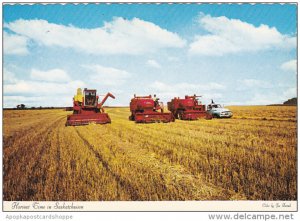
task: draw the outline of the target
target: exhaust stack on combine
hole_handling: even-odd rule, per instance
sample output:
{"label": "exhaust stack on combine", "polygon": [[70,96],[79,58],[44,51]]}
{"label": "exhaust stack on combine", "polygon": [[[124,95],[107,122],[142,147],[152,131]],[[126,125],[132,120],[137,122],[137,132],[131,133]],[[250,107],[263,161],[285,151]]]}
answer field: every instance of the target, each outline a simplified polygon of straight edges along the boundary
{"label": "exhaust stack on combine", "polygon": [[106,95],[100,103],[98,103],[99,96],[96,93],[97,91],[93,89],[89,89],[85,88],[82,93],[81,87],[77,89],[77,93],[74,97],[73,100],[73,114],[67,116],[67,121],[65,125],[67,126],[71,126],[86,125],[90,123],[103,124],[107,123],[111,123],[111,120],[107,113],[104,113],[103,104],[104,104],[108,97],[115,98],[111,93],[107,93]]}
{"label": "exhaust stack on combine", "polygon": [[192,96],[188,96],[186,95],[184,99],[180,99],[179,97],[176,97],[171,100],[171,102],[168,102],[168,110],[172,112],[176,119],[187,120],[196,120],[200,118],[211,119],[212,119],[212,115],[208,112],[207,113],[205,105],[199,103],[199,102],[197,98],[202,96],[195,96],[197,95]]}
{"label": "exhaust stack on combine", "polygon": [[128,119],[139,123],[143,123],[162,122],[167,123],[175,120],[173,115],[171,114],[173,113],[164,113],[163,110],[163,104],[162,102],[158,102],[159,99],[154,95],[153,99],[151,95],[147,96],[138,96],[134,95],[134,98],[131,99],[130,106],[131,115]]}

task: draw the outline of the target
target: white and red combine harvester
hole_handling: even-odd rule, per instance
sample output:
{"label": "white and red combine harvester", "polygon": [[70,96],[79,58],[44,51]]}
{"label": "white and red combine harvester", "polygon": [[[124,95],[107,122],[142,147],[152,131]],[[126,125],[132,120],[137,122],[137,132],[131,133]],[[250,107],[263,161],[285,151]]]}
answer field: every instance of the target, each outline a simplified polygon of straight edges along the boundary
{"label": "white and red combine harvester", "polygon": [[100,103],[98,103],[99,97],[96,93],[97,91],[94,89],[89,89],[85,88],[82,92],[81,88],[77,88],[77,94],[74,96],[73,101],[73,114],[67,116],[67,121],[65,125],[68,126],[73,126],[86,125],[91,123],[102,124],[111,123],[111,120],[108,114],[104,112],[103,104],[104,104],[108,97],[115,98],[111,93],[107,93]]}

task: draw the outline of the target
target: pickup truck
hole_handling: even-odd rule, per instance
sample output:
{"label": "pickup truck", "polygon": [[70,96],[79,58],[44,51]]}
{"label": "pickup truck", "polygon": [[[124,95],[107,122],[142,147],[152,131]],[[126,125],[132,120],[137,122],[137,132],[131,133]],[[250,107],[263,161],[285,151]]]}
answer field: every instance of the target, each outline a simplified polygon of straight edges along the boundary
{"label": "pickup truck", "polygon": [[207,111],[215,118],[231,118],[233,116],[232,112],[228,109],[223,107],[219,104],[212,103],[207,106]]}

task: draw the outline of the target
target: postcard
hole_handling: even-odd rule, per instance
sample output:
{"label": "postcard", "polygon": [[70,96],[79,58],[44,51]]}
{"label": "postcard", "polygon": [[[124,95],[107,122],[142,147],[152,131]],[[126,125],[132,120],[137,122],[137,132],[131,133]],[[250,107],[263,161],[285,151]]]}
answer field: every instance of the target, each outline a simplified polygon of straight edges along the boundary
{"label": "postcard", "polygon": [[297,143],[297,3],[200,3],[195,2],[151,3],[136,2],[110,3],[38,3],[3,3],[3,82],[3,132],[3,212],[39,212],[140,211],[251,212],[297,212]]}

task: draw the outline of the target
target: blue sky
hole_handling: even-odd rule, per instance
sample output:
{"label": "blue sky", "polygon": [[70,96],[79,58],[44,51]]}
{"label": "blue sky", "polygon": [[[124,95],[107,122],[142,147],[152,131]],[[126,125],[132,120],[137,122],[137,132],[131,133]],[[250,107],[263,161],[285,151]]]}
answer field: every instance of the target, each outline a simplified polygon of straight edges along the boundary
{"label": "blue sky", "polygon": [[226,105],[249,105],[279,103],[296,96],[297,85],[296,42],[297,31],[296,24],[297,5],[288,4],[241,4],[172,4],[98,4],[78,5],[69,4],[65,5],[3,5],[4,24],[3,33],[4,62],[3,67],[3,85],[4,107],[13,107],[20,103],[30,106],[71,106],[73,96],[77,87],[96,88],[100,95],[110,91],[116,96],[116,100],[108,100],[107,105],[128,105],[133,94],[146,95],[155,93],[165,103],[175,96],[183,96],[187,94],[196,94],[203,95],[203,102],[207,103],[212,99]]}

